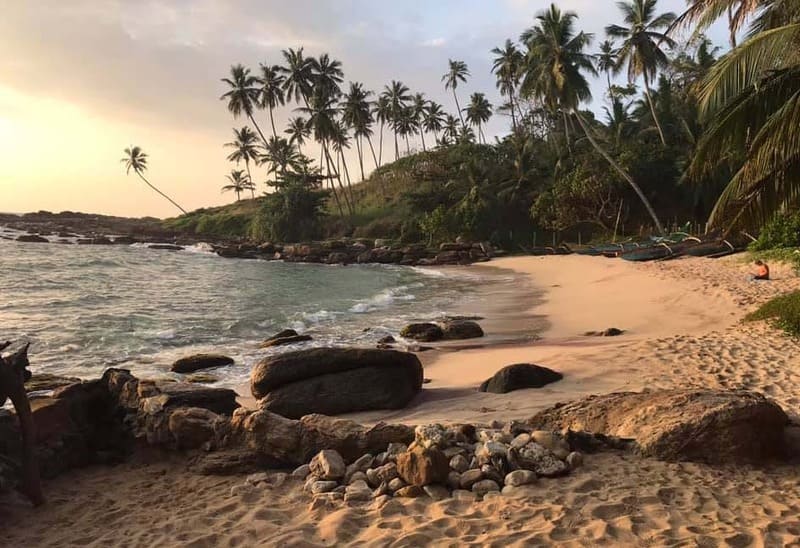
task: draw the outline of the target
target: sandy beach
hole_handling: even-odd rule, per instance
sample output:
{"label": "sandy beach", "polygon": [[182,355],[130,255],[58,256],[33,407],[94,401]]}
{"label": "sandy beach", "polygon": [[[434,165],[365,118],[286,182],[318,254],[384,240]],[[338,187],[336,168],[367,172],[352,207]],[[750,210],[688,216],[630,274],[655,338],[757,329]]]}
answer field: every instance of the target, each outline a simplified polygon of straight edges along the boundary
{"label": "sandy beach", "polygon": [[[202,477],[186,471],[185,460],[175,455],[140,454],[131,462],[111,468],[91,467],[45,483],[49,505],[32,511],[22,499],[0,499],[0,521],[5,525],[2,544],[10,546],[67,546],[148,545],[233,546],[269,545],[292,546],[552,545],[577,546],[590,545],[773,546],[800,543],[800,471],[791,464],[762,468],[665,463],[624,454],[605,453],[587,456],[585,465],[565,478],[538,480],[522,498],[494,498],[483,502],[400,500],[360,505],[313,501],[298,484],[279,480],[249,498],[231,494],[231,487],[242,483],[243,477]],[[756,284],[745,279],[750,267],[737,256],[719,260],[689,258],[659,263],[637,264],[598,257],[507,257],[473,269],[503,268],[519,275],[519,295],[537,288],[543,301],[515,315],[514,323],[548,321],[541,340],[454,351],[433,350],[420,354],[431,382],[411,406],[401,411],[350,415],[359,422],[393,421],[410,423],[509,420],[525,418],[555,403],[613,391],[679,387],[741,388],[762,392],[777,401],[793,419],[800,414],[797,386],[800,381],[800,344],[763,323],[741,323],[742,316],[773,295],[800,288],[800,280],[787,267],[773,266],[773,281]],[[475,387],[503,366],[522,362],[542,364],[565,374],[564,380],[542,389],[500,395],[476,393]],[[612,327],[626,331],[620,337],[588,337],[582,333]],[[487,317],[487,334],[503,329],[502,322]]]}

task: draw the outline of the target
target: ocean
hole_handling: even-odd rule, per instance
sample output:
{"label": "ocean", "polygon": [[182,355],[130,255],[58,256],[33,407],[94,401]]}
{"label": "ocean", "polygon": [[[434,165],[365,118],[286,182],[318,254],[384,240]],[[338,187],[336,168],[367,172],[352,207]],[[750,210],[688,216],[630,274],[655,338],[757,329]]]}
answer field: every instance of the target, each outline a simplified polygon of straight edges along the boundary
{"label": "ocean", "polygon": [[[182,378],[168,369],[178,357],[200,352],[217,352],[234,357],[235,365],[211,371],[220,386],[238,387],[247,382],[252,365],[268,354],[313,346],[373,346],[387,333],[397,337],[402,326],[412,321],[440,319],[451,311],[470,312],[471,302],[478,306],[475,288],[483,276],[456,269],[443,270],[377,265],[333,266],[219,258],[203,244],[177,252],[149,249],[144,246],[106,246],[22,243],[0,238],[0,340],[30,340],[31,371],[96,379],[108,367],[126,368],[142,378]],[[314,341],[286,347],[258,349],[260,341],[287,327],[312,336]],[[17,234],[0,228],[0,236]]]}

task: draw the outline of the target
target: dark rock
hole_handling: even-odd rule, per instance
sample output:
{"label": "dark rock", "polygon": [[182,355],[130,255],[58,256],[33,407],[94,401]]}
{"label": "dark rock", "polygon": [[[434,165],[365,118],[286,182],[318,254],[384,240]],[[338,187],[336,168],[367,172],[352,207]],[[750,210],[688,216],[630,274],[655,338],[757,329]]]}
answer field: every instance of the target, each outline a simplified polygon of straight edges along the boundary
{"label": "dark rock", "polygon": [[325,262],[328,264],[348,264],[352,262],[351,257],[347,253],[343,252],[331,252],[328,256]]}
{"label": "dark rock", "polygon": [[60,387],[81,382],[81,379],[73,377],[66,377],[45,373],[35,373],[25,384],[25,388],[27,392],[53,390]]}
{"label": "dark rock", "polygon": [[203,369],[232,365],[235,361],[230,357],[218,354],[197,354],[185,357],[176,360],[171,367],[171,371],[178,373],[191,373]]}
{"label": "dark rock", "polygon": [[220,451],[202,454],[189,461],[189,469],[196,473],[204,475],[218,475],[222,476],[235,475],[242,475],[257,472],[276,466],[279,462],[266,460],[256,452],[242,449],[231,449],[233,450]]}
{"label": "dark rock", "polygon": [[150,249],[160,250],[179,251],[184,250],[183,246],[171,244],[149,244],[147,247]]}
{"label": "dark rock", "polygon": [[297,418],[309,413],[335,414],[374,409],[397,409],[405,407],[422,387],[422,365],[414,354],[390,350],[333,348],[316,348],[267,357],[256,365],[251,375],[251,389],[255,398],[264,400],[260,403],[264,408],[291,418]]}
{"label": "dark rock", "polygon": [[388,335],[383,337],[378,340],[378,344],[392,344],[396,342],[395,338],[390,335]]}
{"label": "dark rock", "polygon": [[185,378],[185,382],[191,383],[202,384],[209,384],[214,383],[219,381],[220,379],[213,375],[206,373],[201,373],[190,374]]}
{"label": "dark rock", "polygon": [[621,335],[625,332],[624,331],[617,328],[611,328],[605,329],[602,333],[603,336],[617,336]]}
{"label": "dark rock", "polygon": [[215,438],[216,432],[224,421],[222,417],[206,409],[189,407],[176,409],[168,417],[168,427],[178,449],[195,449],[211,442]]}
{"label": "dark rock", "polygon": [[435,447],[427,448],[417,446],[412,449],[398,455],[396,463],[400,477],[410,485],[423,486],[435,483],[445,483],[449,473],[449,461],[442,451]]}
{"label": "dark rock", "polygon": [[17,237],[16,241],[22,242],[33,243],[48,243],[49,241],[48,239],[38,235],[34,234],[28,234],[26,235],[21,235]]}
{"label": "dark rock", "polygon": [[236,401],[236,392],[230,389],[222,388],[203,387],[187,383],[164,383],[158,385],[161,395],[166,396],[161,404],[164,408],[187,407],[197,407],[209,410],[217,414],[230,415],[239,405]]}
{"label": "dark rock", "polygon": [[484,333],[481,327],[474,321],[462,320],[456,320],[445,322],[442,327],[443,337],[446,340],[457,340],[483,337]]}
{"label": "dark rock", "polygon": [[434,342],[442,339],[444,335],[442,328],[438,325],[431,323],[414,323],[406,326],[400,331],[400,336],[422,342]]}
{"label": "dark rock", "polygon": [[634,438],[641,455],[672,461],[691,461],[711,463],[758,463],[785,456],[784,429],[788,423],[788,417],[778,405],[760,394],[746,391],[699,390],[677,389],[636,393],[628,392],[589,397],[572,403],[557,406],[539,413],[528,422],[539,428],[559,431],[563,429],[580,430],[623,438]]}
{"label": "dark rock", "polygon": [[260,348],[266,348],[309,341],[313,338],[309,335],[301,335],[292,329],[286,329],[263,341],[260,345]]}
{"label": "dark rock", "polygon": [[118,236],[113,239],[113,244],[120,245],[130,245],[138,242],[138,239],[128,236]]}
{"label": "dark rock", "polygon": [[563,379],[563,375],[548,368],[532,364],[514,364],[505,367],[499,371],[491,378],[481,384],[479,391],[483,392],[500,393],[505,393],[519,389],[530,388],[540,388],[546,385]]}

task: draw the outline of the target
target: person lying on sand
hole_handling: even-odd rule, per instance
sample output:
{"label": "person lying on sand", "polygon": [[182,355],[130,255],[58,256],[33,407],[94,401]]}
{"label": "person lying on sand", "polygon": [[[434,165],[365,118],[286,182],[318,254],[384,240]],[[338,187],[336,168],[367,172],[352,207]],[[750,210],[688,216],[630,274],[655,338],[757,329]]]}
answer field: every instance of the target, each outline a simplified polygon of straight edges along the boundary
{"label": "person lying on sand", "polygon": [[757,267],[757,271],[752,277],[753,280],[769,280],[770,278],[769,268],[767,264],[760,260],[756,260],[755,264]]}

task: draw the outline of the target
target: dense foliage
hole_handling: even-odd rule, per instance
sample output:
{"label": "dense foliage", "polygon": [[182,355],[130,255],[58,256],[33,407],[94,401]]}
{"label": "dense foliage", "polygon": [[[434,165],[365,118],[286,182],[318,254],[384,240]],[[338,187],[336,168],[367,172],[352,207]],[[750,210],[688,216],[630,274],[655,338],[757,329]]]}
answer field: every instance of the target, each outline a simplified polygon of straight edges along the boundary
{"label": "dense foliage", "polygon": [[773,323],[777,327],[795,337],[800,336],[800,292],[792,292],[775,298],[762,305],[758,310],[746,316],[748,320],[767,320]]}

